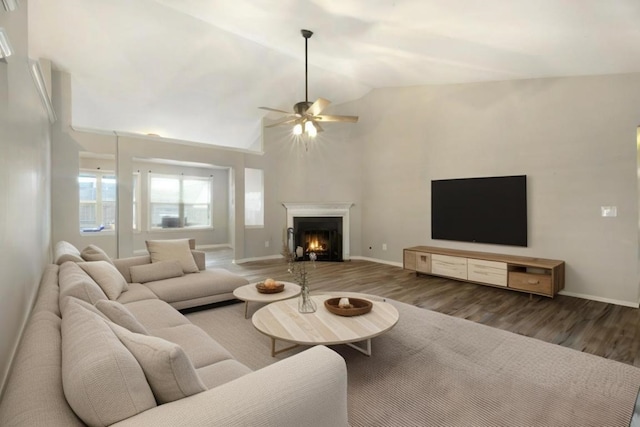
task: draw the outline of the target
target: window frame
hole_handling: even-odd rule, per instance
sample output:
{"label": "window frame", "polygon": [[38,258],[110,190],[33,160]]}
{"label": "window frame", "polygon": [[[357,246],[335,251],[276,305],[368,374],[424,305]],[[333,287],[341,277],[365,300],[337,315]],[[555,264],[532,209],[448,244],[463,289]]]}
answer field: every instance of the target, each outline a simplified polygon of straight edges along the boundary
{"label": "window frame", "polygon": [[[117,177],[114,171],[95,169],[80,168],[77,176],[78,188],[78,220],[79,232],[82,234],[86,234],[98,232],[113,232],[117,225],[117,212],[115,216],[113,224],[105,224],[104,217],[104,203],[102,195],[103,188],[102,181],[105,177],[114,178],[116,187],[117,187]],[[82,226],[81,223],[80,207],[84,204],[92,203],[89,201],[84,201],[80,199],[80,180],[83,175],[95,177],[96,183],[96,194],[94,207],[96,220],[95,223],[95,227]],[[113,202],[117,208],[117,195],[115,200]],[[105,227],[102,229],[97,229],[101,226]]]}
{"label": "window frame", "polygon": [[[244,168],[245,184],[245,200],[244,209],[245,229],[254,229],[265,228],[264,186],[264,170],[256,168]],[[252,203],[249,199],[251,193],[259,193],[259,209],[253,209],[249,210],[248,207]],[[247,175],[249,171],[256,171],[260,172],[260,183],[258,184],[255,182],[251,183],[249,182],[251,178]],[[256,213],[258,218],[258,222],[249,224],[249,216],[251,212]],[[260,191],[250,191],[256,185],[260,186]]]}
{"label": "window frame", "polygon": [[[165,232],[191,230],[213,230],[213,176],[206,177],[177,174],[149,173],[147,180],[147,197],[146,201],[147,211],[147,230],[155,232]],[[178,210],[178,227],[162,227],[162,225],[154,225],[153,222],[154,213],[153,204],[163,202],[153,202],[152,185],[153,178],[174,179],[179,181],[178,189],[179,193]],[[184,226],[185,210],[185,206],[194,204],[184,202],[184,182],[185,180],[206,181],[208,185],[208,203],[199,203],[208,205],[208,224],[204,225]],[[165,203],[169,205],[174,203]]]}

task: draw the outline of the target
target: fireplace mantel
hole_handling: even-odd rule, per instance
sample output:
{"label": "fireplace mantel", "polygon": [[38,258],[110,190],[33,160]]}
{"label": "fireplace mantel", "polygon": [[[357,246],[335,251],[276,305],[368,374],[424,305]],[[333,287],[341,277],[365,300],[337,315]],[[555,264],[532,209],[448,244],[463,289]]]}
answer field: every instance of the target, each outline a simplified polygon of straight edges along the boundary
{"label": "fireplace mantel", "polygon": [[343,260],[350,260],[350,248],[349,244],[350,238],[349,232],[350,226],[349,214],[351,206],[353,206],[353,202],[313,202],[309,203],[291,202],[284,202],[283,205],[286,209],[287,215],[287,228],[293,227],[294,222],[293,217],[342,217],[342,231],[343,241],[342,245],[343,253]]}

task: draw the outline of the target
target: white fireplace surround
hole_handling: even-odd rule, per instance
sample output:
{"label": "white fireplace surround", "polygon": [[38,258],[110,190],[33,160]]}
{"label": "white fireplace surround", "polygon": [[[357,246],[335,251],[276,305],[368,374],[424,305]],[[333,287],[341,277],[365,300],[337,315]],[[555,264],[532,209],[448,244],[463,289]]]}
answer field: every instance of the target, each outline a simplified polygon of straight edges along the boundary
{"label": "white fireplace surround", "polygon": [[287,228],[292,228],[294,225],[294,217],[342,217],[342,238],[343,260],[350,260],[349,232],[350,228],[350,221],[349,217],[350,207],[353,206],[353,202],[300,203],[284,202],[283,205],[286,209],[287,215]]}

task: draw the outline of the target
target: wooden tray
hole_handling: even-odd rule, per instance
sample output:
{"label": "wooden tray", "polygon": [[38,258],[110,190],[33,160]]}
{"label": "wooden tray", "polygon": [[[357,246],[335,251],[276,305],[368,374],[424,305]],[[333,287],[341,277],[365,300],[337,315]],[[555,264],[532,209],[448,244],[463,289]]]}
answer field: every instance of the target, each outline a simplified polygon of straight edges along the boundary
{"label": "wooden tray", "polygon": [[284,289],[284,283],[278,283],[276,287],[272,288],[268,288],[263,285],[265,284],[261,282],[256,284],[256,288],[259,293],[268,294],[278,293],[283,291]]}
{"label": "wooden tray", "polygon": [[324,305],[328,311],[334,314],[342,316],[355,316],[365,314],[371,311],[373,305],[370,301],[362,299],[356,298],[349,298],[349,302],[354,307],[350,308],[341,308],[337,306],[341,298],[339,297],[337,298],[330,298],[324,301]]}

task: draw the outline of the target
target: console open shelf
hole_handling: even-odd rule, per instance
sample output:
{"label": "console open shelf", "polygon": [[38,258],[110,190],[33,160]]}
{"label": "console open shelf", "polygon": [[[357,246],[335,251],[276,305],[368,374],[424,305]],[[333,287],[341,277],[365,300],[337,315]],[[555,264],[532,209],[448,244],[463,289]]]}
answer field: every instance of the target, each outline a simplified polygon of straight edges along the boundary
{"label": "console open shelf", "polygon": [[558,260],[481,252],[442,248],[426,246],[417,246],[404,249],[403,260],[404,269],[414,271],[418,274],[426,274],[485,285],[505,288],[511,290],[552,297],[564,288],[564,261]]}

